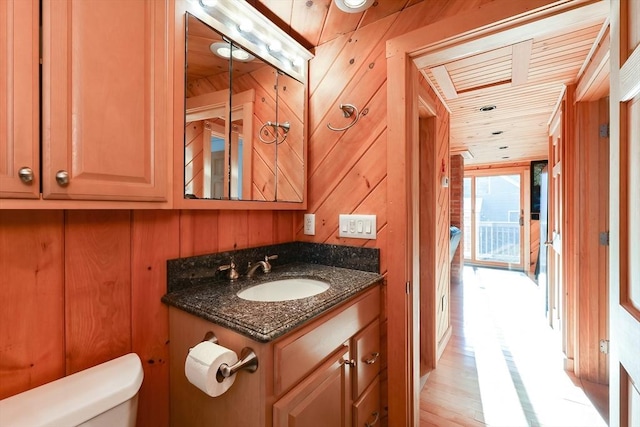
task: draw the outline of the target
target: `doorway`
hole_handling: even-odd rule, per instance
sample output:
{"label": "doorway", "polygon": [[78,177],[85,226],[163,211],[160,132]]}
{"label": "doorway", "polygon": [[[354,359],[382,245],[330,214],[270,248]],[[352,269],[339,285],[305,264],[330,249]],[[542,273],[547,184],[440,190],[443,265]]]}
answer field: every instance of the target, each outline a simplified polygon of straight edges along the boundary
{"label": "doorway", "polygon": [[464,258],[466,264],[481,265],[499,267],[515,270],[523,270],[524,262],[524,231],[524,171],[515,169],[498,172],[484,173],[480,171],[473,171],[465,174],[464,183]]}

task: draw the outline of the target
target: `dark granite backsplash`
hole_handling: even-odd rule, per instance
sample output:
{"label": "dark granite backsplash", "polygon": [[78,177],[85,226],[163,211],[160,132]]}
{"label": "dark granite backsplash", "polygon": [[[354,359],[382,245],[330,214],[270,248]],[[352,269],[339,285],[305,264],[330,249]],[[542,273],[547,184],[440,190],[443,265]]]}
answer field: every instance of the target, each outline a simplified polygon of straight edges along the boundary
{"label": "dark granite backsplash", "polygon": [[292,242],[286,243],[217,253],[192,257],[173,259],[167,261],[167,293],[211,282],[217,279],[225,280],[227,272],[215,272],[219,266],[229,264],[231,259],[235,262],[238,272],[242,275],[246,274],[249,262],[254,263],[263,259],[268,255],[278,255],[278,258],[270,261],[273,267],[294,263],[310,263],[378,273],[380,266],[379,249],[304,242]]}

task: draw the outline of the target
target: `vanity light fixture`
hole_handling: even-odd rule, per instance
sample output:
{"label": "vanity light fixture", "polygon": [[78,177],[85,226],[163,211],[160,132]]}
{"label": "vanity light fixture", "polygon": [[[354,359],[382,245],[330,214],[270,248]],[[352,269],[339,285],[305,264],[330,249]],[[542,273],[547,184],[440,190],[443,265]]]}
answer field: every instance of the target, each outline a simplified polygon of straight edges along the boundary
{"label": "vanity light fixture", "polygon": [[334,0],[335,5],[344,12],[351,13],[356,13],[364,11],[370,7],[374,4],[375,0]]}
{"label": "vanity light fixture", "polygon": [[252,22],[248,19],[244,19],[239,23],[238,28],[239,30],[244,33],[251,33],[254,27]]}
{"label": "vanity light fixture", "polygon": [[[289,76],[306,84],[308,62],[313,56],[310,52],[245,1],[231,0],[186,0],[197,5],[202,12],[194,11],[195,16],[219,32],[225,34],[232,32],[230,36],[234,44],[232,54],[235,59],[247,62],[255,58],[252,53],[259,53],[264,60],[277,68],[284,70]],[[241,50],[236,51],[236,46],[242,46]],[[273,50],[274,46],[280,46],[279,50]]]}
{"label": "vanity light fixture", "polygon": [[271,52],[276,53],[281,51],[282,47],[282,45],[280,41],[276,40],[271,40],[268,45],[268,50]]}

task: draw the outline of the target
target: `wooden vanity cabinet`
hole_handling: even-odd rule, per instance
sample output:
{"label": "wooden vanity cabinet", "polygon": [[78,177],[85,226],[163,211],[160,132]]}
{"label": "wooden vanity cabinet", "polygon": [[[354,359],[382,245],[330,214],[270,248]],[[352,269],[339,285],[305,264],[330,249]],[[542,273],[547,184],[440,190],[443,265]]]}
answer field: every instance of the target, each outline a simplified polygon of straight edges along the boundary
{"label": "wooden vanity cabinet", "polygon": [[[40,6],[38,0],[7,0],[0,4],[0,50],[7,50],[7,65],[1,64],[0,85],[11,88],[10,96],[0,95],[0,122],[13,131],[0,136],[0,169],[1,197],[5,199],[45,199],[34,204],[24,200],[20,208],[51,207],[45,200],[168,201],[168,172],[172,124],[173,68],[171,50],[172,1],[41,0],[42,33],[37,19]],[[19,178],[20,170],[31,169],[31,182],[25,182]],[[42,135],[38,130],[39,111],[42,111]],[[40,56],[42,58],[40,91],[38,77]],[[42,53],[38,48],[38,34],[42,37]],[[3,207],[11,207],[8,201],[3,201]]]}
{"label": "wooden vanity cabinet", "polygon": [[[372,423],[376,412],[380,415],[379,370],[379,358],[371,355],[380,351],[379,325],[380,299],[380,286],[374,286],[320,317],[269,343],[261,343],[170,306],[170,375],[171,425],[203,426],[207,425],[284,427],[289,426],[364,426],[366,422]],[[219,343],[239,354],[243,347],[251,347],[259,357],[259,367],[255,373],[240,372],[231,388],[220,397],[209,397],[187,381],[184,374],[184,363],[189,348],[197,344],[209,330],[218,336]]]}

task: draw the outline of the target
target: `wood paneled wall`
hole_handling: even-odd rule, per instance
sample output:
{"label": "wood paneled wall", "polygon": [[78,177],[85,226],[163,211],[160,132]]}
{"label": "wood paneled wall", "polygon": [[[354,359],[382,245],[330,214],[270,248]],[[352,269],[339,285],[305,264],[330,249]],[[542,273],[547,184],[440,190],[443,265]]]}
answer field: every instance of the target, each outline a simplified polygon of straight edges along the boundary
{"label": "wood paneled wall", "polygon": [[[490,0],[436,0],[420,3],[320,45],[310,67],[310,86],[308,176],[308,211],[316,214],[316,236],[305,236],[302,232],[302,214],[293,212],[254,211],[0,211],[0,270],[3,274],[0,300],[0,399],[58,378],[122,352],[135,351],[142,357],[145,372],[138,412],[139,426],[168,426],[167,309],[159,301],[166,288],[166,259],[296,240],[378,247],[381,251],[381,273],[387,271],[387,207],[387,152],[394,144],[386,138],[387,80],[385,50],[387,40],[463,11],[476,8]],[[337,238],[339,213],[365,213],[377,215],[378,237],[373,241]],[[345,124],[338,107],[340,103],[354,103],[363,113],[357,125],[345,132],[334,132],[327,129],[327,122],[337,126]],[[386,401],[386,373],[383,369],[382,400]],[[124,269],[120,270],[105,264],[107,259]],[[385,343],[386,329],[383,323],[381,329]],[[383,301],[383,320],[387,316]]]}
{"label": "wood paneled wall", "polygon": [[[318,46],[310,63],[309,91],[310,99],[308,170],[308,212],[316,214],[316,236],[303,235],[303,215],[295,216],[296,240],[338,244],[374,246],[381,249],[381,274],[387,273],[387,217],[393,213],[388,211],[387,193],[394,190],[387,187],[387,150],[394,150],[394,142],[387,139],[387,71],[385,53],[387,40],[465,10],[475,8],[488,1],[480,0],[439,0],[421,3],[390,15]],[[350,213],[375,214],[377,218],[377,239],[372,241],[339,238],[338,233],[338,215]],[[342,102],[354,104],[362,114],[357,124],[344,132],[333,132],[326,127],[328,123],[337,127],[346,125],[349,119],[343,118],[339,106]],[[387,371],[383,368],[381,385],[383,408],[387,401]],[[383,320],[381,326],[382,336],[386,338],[386,309],[383,297]],[[449,152],[443,151],[447,164]],[[448,198],[446,218],[448,223]],[[448,267],[446,278],[448,284]]]}
{"label": "wood paneled wall", "polygon": [[167,426],[169,421],[168,366],[168,310],[159,300],[166,291],[166,259],[293,241],[293,212],[257,211],[124,211],[0,211],[0,269],[2,273],[2,291],[0,295],[0,398],[4,398],[130,352],[136,352],[143,362],[145,374],[139,402],[138,426]]}

